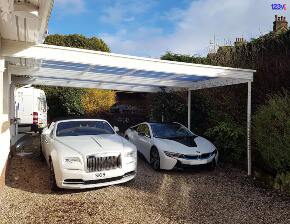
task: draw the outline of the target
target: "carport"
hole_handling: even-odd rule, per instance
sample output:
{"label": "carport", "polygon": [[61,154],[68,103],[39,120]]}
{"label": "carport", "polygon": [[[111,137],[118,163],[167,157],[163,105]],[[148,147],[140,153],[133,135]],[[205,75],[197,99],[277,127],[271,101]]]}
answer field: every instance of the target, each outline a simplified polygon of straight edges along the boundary
{"label": "carport", "polygon": [[[251,153],[250,138],[251,116],[251,86],[254,70],[253,70],[174,62],[155,59],[129,56],[95,51],[49,45],[42,44],[46,30],[52,6],[54,0],[32,0],[28,3],[24,0],[18,2],[0,3],[1,11],[0,30],[2,38],[1,43],[0,90],[3,95],[0,108],[1,122],[14,120],[15,110],[13,93],[16,84],[28,84],[105,89],[139,92],[147,92],[156,93],[163,88],[167,91],[184,88],[188,90],[188,127],[190,128],[191,91],[200,89],[245,83],[248,83],[247,141],[248,159],[248,175],[251,175]],[[37,17],[33,16],[31,12],[37,12]],[[14,135],[11,127],[11,137]],[[2,163],[0,169],[2,170]]]}

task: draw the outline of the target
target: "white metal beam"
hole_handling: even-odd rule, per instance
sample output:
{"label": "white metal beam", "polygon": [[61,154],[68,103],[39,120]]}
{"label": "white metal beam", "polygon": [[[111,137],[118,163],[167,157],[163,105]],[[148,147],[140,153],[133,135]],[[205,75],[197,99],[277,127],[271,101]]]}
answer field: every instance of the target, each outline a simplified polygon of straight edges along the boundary
{"label": "white metal beam", "polygon": [[209,88],[224,86],[231,85],[246,83],[249,81],[245,79],[240,79],[222,78],[215,78],[217,79],[213,79],[202,81],[196,82],[194,83],[194,87],[188,89],[193,90],[195,90]]}
{"label": "white metal beam", "polygon": [[180,77],[185,76],[185,74],[179,74],[171,76],[161,79],[161,81],[165,81],[170,80],[175,78],[179,78]]}
{"label": "white metal beam", "polygon": [[89,67],[78,74],[79,76],[83,75],[95,67],[95,65],[93,65],[89,66]]}
{"label": "white metal beam", "polygon": [[121,78],[127,76],[129,76],[139,71],[140,70],[134,70],[132,71],[121,75],[117,75]]}
{"label": "white metal beam", "polygon": [[128,69],[170,73],[199,76],[217,77],[226,77],[228,76],[232,78],[231,74],[240,75],[248,79],[247,75],[249,75],[251,80],[254,70],[233,68],[215,66],[196,64],[176,62],[156,59],[136,57],[89,50],[41,44],[32,46],[26,43],[6,40],[2,40],[2,56],[11,57],[17,57],[58,61],[75,63],[95,65],[113,67],[124,68]]}

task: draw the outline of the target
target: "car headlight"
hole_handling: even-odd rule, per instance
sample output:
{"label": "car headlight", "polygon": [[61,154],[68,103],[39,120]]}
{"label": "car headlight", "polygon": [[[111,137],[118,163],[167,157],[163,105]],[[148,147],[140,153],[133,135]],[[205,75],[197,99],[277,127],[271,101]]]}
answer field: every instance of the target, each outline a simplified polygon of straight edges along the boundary
{"label": "car headlight", "polygon": [[67,164],[77,162],[81,163],[81,162],[80,158],[76,157],[65,157],[67,158],[63,158],[63,162]]}
{"label": "car headlight", "polygon": [[212,155],[217,154],[217,149],[215,149],[212,153]]}
{"label": "car headlight", "polygon": [[181,154],[174,152],[164,151],[164,152],[167,156],[171,157],[175,158],[173,157],[178,158],[183,158],[183,154]]}
{"label": "car headlight", "polygon": [[134,151],[129,151],[131,152],[126,152],[125,155],[125,157],[136,157],[136,152]]}

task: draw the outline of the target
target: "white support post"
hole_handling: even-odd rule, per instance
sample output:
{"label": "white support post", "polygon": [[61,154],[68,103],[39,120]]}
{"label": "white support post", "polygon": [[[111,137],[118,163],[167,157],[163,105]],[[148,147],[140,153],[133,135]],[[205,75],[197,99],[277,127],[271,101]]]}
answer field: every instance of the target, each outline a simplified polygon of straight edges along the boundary
{"label": "white support post", "polygon": [[13,82],[11,82],[10,87],[10,119],[13,119],[14,122],[13,125],[11,125],[10,129],[11,137],[14,137],[18,134],[17,125],[15,122],[15,118],[17,117],[16,114],[16,104],[15,99],[16,101],[15,94],[15,83]]}
{"label": "white support post", "polygon": [[248,168],[248,176],[252,175],[251,174],[251,141],[251,81],[249,81],[248,84],[248,91],[247,114],[247,150]]}
{"label": "white support post", "polygon": [[[3,121],[5,121],[4,117],[3,116],[3,109],[4,107],[3,108],[4,102],[4,90],[3,86],[5,85],[4,80],[5,63],[5,59],[4,59],[0,57],[0,126],[1,126]],[[0,133],[1,135],[1,131],[0,129]]]}
{"label": "white support post", "polygon": [[191,90],[188,90],[188,128],[190,131],[191,127]]}

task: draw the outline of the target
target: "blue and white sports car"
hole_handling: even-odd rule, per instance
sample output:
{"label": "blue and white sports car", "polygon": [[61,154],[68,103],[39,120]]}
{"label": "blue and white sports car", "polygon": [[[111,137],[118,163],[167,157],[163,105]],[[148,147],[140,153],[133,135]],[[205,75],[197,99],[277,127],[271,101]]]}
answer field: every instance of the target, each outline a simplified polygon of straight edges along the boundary
{"label": "blue and white sports car", "polygon": [[124,136],[136,146],[138,151],[142,154],[151,165],[153,169],[157,171],[161,169],[170,170],[174,168],[189,168],[193,166],[207,164],[212,168],[216,167],[218,160],[218,152],[215,146],[209,141],[202,137],[196,135],[179,123],[147,123],[145,122],[127,129]]}

